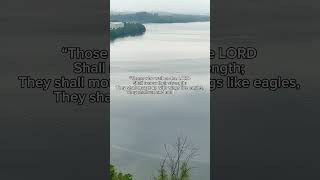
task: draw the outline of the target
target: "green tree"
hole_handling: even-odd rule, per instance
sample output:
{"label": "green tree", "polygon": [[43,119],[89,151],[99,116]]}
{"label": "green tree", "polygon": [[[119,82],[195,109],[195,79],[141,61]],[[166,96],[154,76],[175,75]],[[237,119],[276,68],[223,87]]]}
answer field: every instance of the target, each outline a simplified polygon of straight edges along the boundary
{"label": "green tree", "polygon": [[117,172],[116,168],[112,165],[110,165],[110,172],[111,180],[132,180],[132,175],[130,174],[124,174],[120,172]]}

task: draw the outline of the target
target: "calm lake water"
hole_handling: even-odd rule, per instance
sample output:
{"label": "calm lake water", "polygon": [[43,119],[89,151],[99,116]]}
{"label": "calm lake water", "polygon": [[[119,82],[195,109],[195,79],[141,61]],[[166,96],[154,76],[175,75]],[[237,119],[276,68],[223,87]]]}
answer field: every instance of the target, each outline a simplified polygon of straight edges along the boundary
{"label": "calm lake water", "polygon": [[[111,106],[111,162],[121,169],[131,173],[139,180],[150,179],[151,175],[156,173],[159,163],[164,151],[163,144],[174,144],[177,136],[187,136],[190,142],[195,146],[199,148],[199,156],[196,157],[194,162],[199,167],[194,170],[193,175],[195,179],[209,180],[210,139],[209,118],[209,70],[210,26],[209,22],[200,23],[162,24],[146,24],[147,32],[142,36],[119,39],[111,43],[111,81],[112,85],[111,90],[112,101]],[[155,74],[169,75],[179,73],[185,74],[191,77],[191,85],[201,85],[205,87],[205,91],[176,92],[174,95],[129,95],[116,89],[115,85],[128,85],[130,76],[150,74]]]}

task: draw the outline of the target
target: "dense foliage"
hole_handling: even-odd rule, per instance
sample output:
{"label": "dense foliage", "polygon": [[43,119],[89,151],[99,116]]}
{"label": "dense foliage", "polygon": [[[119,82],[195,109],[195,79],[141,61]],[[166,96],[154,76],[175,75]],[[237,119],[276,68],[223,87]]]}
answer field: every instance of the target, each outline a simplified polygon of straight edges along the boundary
{"label": "dense foliage", "polygon": [[124,26],[116,29],[111,29],[110,32],[110,40],[114,40],[114,39],[123,37],[132,36],[141,35],[145,33],[146,29],[144,25],[139,23],[124,23]]}
{"label": "dense foliage", "polygon": [[132,180],[132,175],[128,174],[124,174],[120,172],[117,172],[116,168],[112,165],[110,165],[110,172],[111,180]]}
{"label": "dense foliage", "polygon": [[191,15],[173,14],[159,15],[158,13],[138,12],[137,13],[125,14],[112,14],[111,17],[111,21],[116,22],[128,22],[147,23],[181,23],[194,22],[198,22],[209,21],[210,17],[209,16],[201,15]]}

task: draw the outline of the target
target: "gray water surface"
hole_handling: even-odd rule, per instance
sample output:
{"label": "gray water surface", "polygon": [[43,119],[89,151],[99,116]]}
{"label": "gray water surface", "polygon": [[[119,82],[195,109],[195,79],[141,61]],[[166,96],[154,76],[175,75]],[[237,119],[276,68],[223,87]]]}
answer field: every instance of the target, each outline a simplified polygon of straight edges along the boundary
{"label": "gray water surface", "polygon": [[[111,109],[111,161],[119,168],[133,174],[138,179],[150,179],[149,177],[156,172],[164,152],[163,144],[174,144],[177,136],[187,136],[190,142],[195,146],[199,148],[199,155],[193,160],[200,168],[194,169],[194,178],[209,179],[210,140],[209,117],[209,70],[210,26],[209,22],[201,23],[161,24],[146,24],[147,32],[141,36],[119,39],[111,43],[111,94],[112,98]],[[140,96],[129,95],[116,89],[114,86],[128,84],[129,76],[135,75],[158,74],[170,75],[178,73],[187,74],[192,78],[190,82],[194,85],[201,85],[205,87],[205,91],[191,92],[177,92],[173,95],[138,95]]]}

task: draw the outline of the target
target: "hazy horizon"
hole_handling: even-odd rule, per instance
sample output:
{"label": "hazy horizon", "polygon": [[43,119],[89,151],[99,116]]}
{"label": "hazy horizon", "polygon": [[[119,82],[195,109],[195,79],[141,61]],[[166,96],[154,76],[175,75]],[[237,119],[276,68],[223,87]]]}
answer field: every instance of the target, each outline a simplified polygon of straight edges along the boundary
{"label": "hazy horizon", "polygon": [[144,0],[134,0],[136,1],[128,0],[111,0],[111,11],[122,12],[137,12],[139,11],[158,12],[183,13],[184,14],[209,14],[210,12],[210,1],[208,0],[160,0],[156,1]]}

